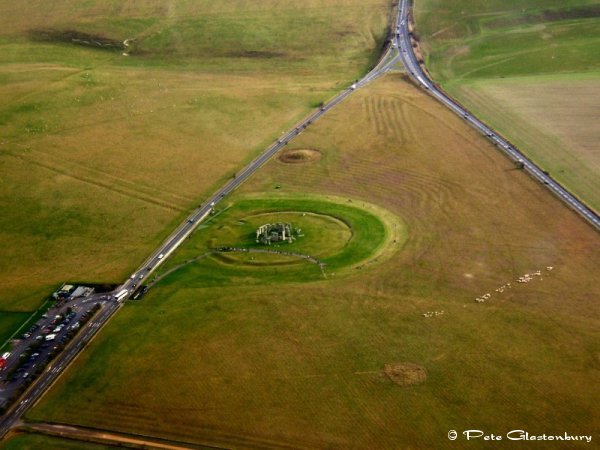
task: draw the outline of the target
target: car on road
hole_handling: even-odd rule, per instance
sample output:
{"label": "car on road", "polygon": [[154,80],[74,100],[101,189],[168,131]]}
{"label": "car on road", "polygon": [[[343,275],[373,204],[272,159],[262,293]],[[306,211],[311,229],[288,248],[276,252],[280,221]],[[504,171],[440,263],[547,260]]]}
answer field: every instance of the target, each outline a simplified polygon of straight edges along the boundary
{"label": "car on road", "polygon": [[161,254],[158,255],[157,259],[161,260],[164,256],[165,255],[161,253]]}

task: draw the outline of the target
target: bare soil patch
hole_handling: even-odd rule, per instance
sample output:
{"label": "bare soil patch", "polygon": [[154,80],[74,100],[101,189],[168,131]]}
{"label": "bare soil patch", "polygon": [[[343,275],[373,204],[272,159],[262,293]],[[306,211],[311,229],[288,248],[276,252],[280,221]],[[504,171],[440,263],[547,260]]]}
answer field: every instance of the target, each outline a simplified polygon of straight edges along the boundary
{"label": "bare soil patch", "polygon": [[307,163],[316,161],[321,160],[322,154],[319,150],[313,149],[290,149],[285,151],[278,157],[281,162],[292,164]]}
{"label": "bare soil patch", "polygon": [[409,386],[422,383],[427,377],[427,373],[424,367],[408,362],[400,363],[386,364],[384,368],[384,372],[390,379],[394,383],[401,386]]}

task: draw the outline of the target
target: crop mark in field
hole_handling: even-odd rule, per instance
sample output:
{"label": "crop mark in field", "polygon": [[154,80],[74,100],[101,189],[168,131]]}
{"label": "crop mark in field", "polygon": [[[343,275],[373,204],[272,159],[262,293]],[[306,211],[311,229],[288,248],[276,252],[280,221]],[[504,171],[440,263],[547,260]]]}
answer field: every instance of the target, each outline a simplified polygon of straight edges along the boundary
{"label": "crop mark in field", "polygon": [[[162,188],[158,192],[154,186],[145,185],[139,182],[133,182],[108,172],[73,161],[56,157],[49,153],[21,145],[21,146],[27,154],[36,155],[34,163],[46,160],[47,164],[53,167],[58,168],[68,173],[84,173],[95,174],[94,179],[106,179],[133,191],[137,191],[143,194],[155,197],[159,195],[172,197],[161,199],[166,202],[180,203],[179,208],[185,208],[189,203],[194,201],[194,199]],[[6,154],[19,157],[24,154],[17,152],[5,151]]]}
{"label": "crop mark in field", "polygon": [[[123,188],[143,195],[147,195],[153,197],[162,196],[161,200],[165,203],[179,204],[180,208],[184,209],[188,204],[194,202],[193,198],[169,191],[161,187],[160,191],[157,191],[156,187],[145,185],[139,182],[134,182],[105,171],[76,162],[57,157],[45,152],[27,147],[26,154],[36,154],[36,161],[45,161],[53,167],[58,168],[67,173],[86,173],[92,175],[91,179],[97,179],[110,180],[110,183],[119,185]],[[8,154],[12,154],[9,150]],[[17,153],[14,155],[21,155]]]}
{"label": "crop mark in field", "polygon": [[7,152],[6,154],[17,159],[23,160],[28,164],[32,164],[81,182],[103,188],[115,192],[119,194],[161,207],[167,209],[179,212],[184,211],[185,207],[176,205],[150,197],[145,194],[131,190],[131,188],[117,186],[114,182],[107,182],[99,180],[96,178],[87,178],[83,176],[75,174],[65,168],[40,161],[22,154],[15,154],[11,152]]}
{"label": "crop mark in field", "polygon": [[[419,120],[416,117],[415,112],[421,113],[433,118],[437,125],[442,125],[446,127],[447,131],[459,136],[474,147],[481,147],[481,142],[478,135],[471,133],[471,130],[462,126],[458,126],[452,121],[457,119],[451,115],[450,120],[445,120],[445,115],[436,115],[436,112],[408,100],[404,98],[403,103],[407,109],[407,116],[411,123]],[[409,111],[408,108],[414,108],[414,111]],[[419,132],[415,132],[415,136],[419,136]],[[415,86],[414,89],[418,89]],[[412,129],[415,129],[413,125]]]}
{"label": "crop mark in field", "polygon": [[363,109],[367,122],[378,135],[382,135],[388,138],[392,138],[401,144],[416,140],[413,127],[409,125],[410,121],[404,105],[400,101],[381,96],[369,96],[363,99]]}

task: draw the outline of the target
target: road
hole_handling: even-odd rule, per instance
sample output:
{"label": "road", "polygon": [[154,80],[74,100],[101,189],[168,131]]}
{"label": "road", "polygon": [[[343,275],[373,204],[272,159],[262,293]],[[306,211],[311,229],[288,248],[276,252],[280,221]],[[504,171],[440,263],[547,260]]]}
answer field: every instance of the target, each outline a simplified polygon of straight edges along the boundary
{"label": "road", "polygon": [[600,217],[538,166],[531,161],[509,142],[471,114],[441,90],[425,75],[419,64],[413,51],[410,38],[408,17],[410,6],[410,0],[401,0],[396,23],[396,32],[394,43],[399,49],[401,61],[412,78],[424,89],[428,91],[434,97],[461,117],[485,136],[512,160],[523,165],[523,169],[545,186],[567,205],[578,213],[592,225],[596,230],[600,230]]}
{"label": "road", "polygon": [[147,280],[151,273],[173,253],[222,200],[251,176],[280,150],[313,123],[345,99],[355,91],[392,69],[398,61],[402,63],[415,82],[481,132],[514,161],[522,163],[524,169],[546,186],[568,205],[579,213],[597,229],[600,228],[600,221],[597,215],[529,160],[506,140],[473,116],[439,89],[423,73],[412,50],[408,26],[409,0],[401,0],[398,10],[395,28],[396,32],[390,46],[385,51],[378,64],[362,78],[341,92],[329,102],[305,118],[266,149],[194,211],[185,220],[131,276],[112,293],[127,291],[120,300],[104,300],[102,309],[97,313],[92,322],[77,335],[63,353],[59,354],[48,369],[44,371],[25,393],[17,404],[0,420],[0,440],[17,423],[25,412],[36,402],[101,328],[118,310],[126,299]]}

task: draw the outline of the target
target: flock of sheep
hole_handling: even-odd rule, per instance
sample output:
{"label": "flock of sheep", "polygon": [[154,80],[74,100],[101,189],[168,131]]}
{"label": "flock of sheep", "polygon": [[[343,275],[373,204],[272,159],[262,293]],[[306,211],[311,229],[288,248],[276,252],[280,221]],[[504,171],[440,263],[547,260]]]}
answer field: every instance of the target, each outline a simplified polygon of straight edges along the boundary
{"label": "flock of sheep", "polygon": [[443,315],[444,313],[444,311],[442,310],[440,311],[431,311],[423,314],[424,317],[428,318],[436,316]]}
{"label": "flock of sheep", "polygon": [[[542,270],[538,270],[531,273],[527,273],[517,279],[516,282],[521,283],[528,283],[532,281],[536,276],[541,278],[542,274]],[[507,289],[511,289],[511,283],[509,282],[495,289],[495,292],[502,293]],[[482,296],[475,299],[476,302],[481,303],[487,301],[491,297],[491,293],[487,293]],[[553,270],[553,266],[547,266],[546,269],[548,272]]]}
{"label": "flock of sheep", "polygon": [[[528,283],[532,281],[536,277],[542,277],[542,270],[538,270],[531,273],[527,273],[520,277],[515,281],[518,283]],[[443,310],[439,311],[429,311],[422,314],[424,318],[429,318],[439,316],[444,314]],[[475,299],[475,302],[482,303],[491,298],[492,294],[486,292],[485,294]],[[512,285],[509,282],[495,289],[495,292],[499,293],[503,293],[506,289],[510,289]],[[552,266],[547,266],[545,271],[550,272],[555,268]]]}

